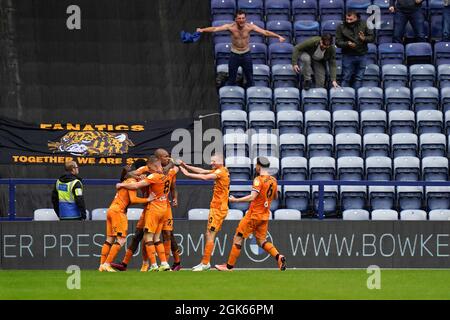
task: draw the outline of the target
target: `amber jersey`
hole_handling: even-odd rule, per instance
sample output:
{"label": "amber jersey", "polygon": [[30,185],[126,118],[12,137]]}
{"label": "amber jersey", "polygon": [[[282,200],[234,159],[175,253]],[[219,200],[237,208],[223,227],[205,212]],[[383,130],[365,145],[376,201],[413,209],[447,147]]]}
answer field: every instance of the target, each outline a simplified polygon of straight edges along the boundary
{"label": "amber jersey", "polygon": [[149,205],[149,209],[166,210],[169,203],[169,195],[171,184],[175,175],[176,175],[176,170],[169,170],[168,174],[166,175],[159,173],[153,173],[148,176],[145,180],[149,183],[149,191],[155,195],[155,199]]}
{"label": "amber jersey", "polygon": [[258,194],[256,198],[251,202],[247,215],[251,214],[250,218],[258,220],[269,220],[271,202],[275,197],[277,193],[277,180],[273,176],[267,175],[262,175],[264,176],[259,176],[254,179],[252,187],[252,191],[256,191]]}
{"label": "amber jersey", "polygon": [[223,166],[219,168],[209,172],[214,173],[217,177],[214,184],[213,191],[213,196],[210,205],[211,208],[226,210],[228,209],[228,202],[230,182],[230,177],[228,169]]}
{"label": "amber jersey", "polygon": [[[138,199],[136,190],[129,190],[125,188],[120,188],[122,189],[117,190],[116,194],[110,206],[110,209],[121,212],[125,213],[127,211],[127,207],[132,203],[147,203],[148,201],[144,198],[139,198]],[[129,183],[136,182],[136,180],[132,178],[131,178],[124,180],[124,183]]]}
{"label": "amber jersey", "polygon": [[[177,171],[176,173],[175,169],[171,168],[168,172],[167,175],[172,177],[171,178],[169,189],[170,189],[170,186],[174,184],[176,181],[176,177]],[[150,173],[150,169],[146,166],[142,166],[136,170],[136,174],[139,175],[146,174]],[[148,188],[145,189],[147,190],[142,190],[142,191],[145,195],[147,191],[148,194]],[[167,197],[167,201],[170,202],[169,197]]]}

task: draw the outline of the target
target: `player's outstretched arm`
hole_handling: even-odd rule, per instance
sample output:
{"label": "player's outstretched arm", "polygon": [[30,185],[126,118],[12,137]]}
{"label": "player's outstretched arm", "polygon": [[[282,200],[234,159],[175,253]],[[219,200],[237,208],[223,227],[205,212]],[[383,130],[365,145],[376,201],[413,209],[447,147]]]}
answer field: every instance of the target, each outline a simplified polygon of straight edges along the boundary
{"label": "player's outstretched arm", "polygon": [[212,171],[208,170],[202,168],[189,165],[188,165],[184,162],[180,160],[180,164],[179,168],[183,168],[188,170],[194,173],[201,174],[207,174],[211,172]]}
{"label": "player's outstretched arm", "polygon": [[204,180],[215,180],[217,179],[217,175],[213,173],[212,172],[211,174],[209,170],[203,170],[207,172],[208,173],[192,173],[185,169],[184,167],[180,166],[180,169],[185,176],[193,179]]}
{"label": "player's outstretched arm", "polygon": [[124,188],[130,190],[136,190],[147,186],[150,184],[145,180],[141,180],[143,181],[128,183],[120,183],[116,184],[116,189]]}
{"label": "player's outstretched arm", "polygon": [[271,31],[263,29],[259,27],[254,24],[250,24],[252,27],[252,31],[254,31],[263,35],[267,37],[273,37],[278,38],[280,42],[284,42],[285,40],[285,38],[280,35],[277,34]]}
{"label": "player's outstretched arm", "polygon": [[233,203],[238,202],[250,202],[254,200],[258,196],[258,192],[254,191],[252,191],[251,194],[248,195],[240,198],[236,198],[230,194],[229,201]]}
{"label": "player's outstretched arm", "polygon": [[229,29],[231,25],[232,24],[223,24],[225,25],[215,27],[199,28],[196,29],[197,32],[204,33],[204,32],[208,33],[212,33],[217,32],[230,30]]}

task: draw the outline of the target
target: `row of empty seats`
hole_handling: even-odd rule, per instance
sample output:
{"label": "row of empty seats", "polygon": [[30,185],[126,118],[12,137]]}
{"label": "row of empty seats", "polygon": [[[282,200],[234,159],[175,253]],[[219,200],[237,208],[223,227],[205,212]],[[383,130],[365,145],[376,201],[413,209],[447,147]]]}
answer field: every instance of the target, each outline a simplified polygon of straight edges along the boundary
{"label": "row of empty seats", "polygon": [[[436,210],[430,211],[427,215],[427,212],[423,210],[404,210],[399,213],[394,210],[386,210],[378,209],[371,212],[364,210],[348,210],[344,211],[342,216],[343,220],[372,220],[376,221],[389,220],[423,221],[425,220],[444,221],[450,220],[450,210]],[[302,220],[302,215],[299,210],[291,209],[278,209],[269,215],[269,220]],[[188,211],[188,220],[208,220],[209,209],[198,209],[192,209]],[[243,216],[243,211],[235,209],[230,209],[228,213],[227,220],[240,220]]]}
{"label": "row of empty seats", "polygon": [[[34,210],[34,216],[33,220],[38,221],[56,221],[60,219],[55,213],[54,209],[50,208],[43,208]],[[91,211],[87,210],[87,216],[86,220],[106,220],[107,212],[108,208],[98,208]],[[127,208],[127,216],[129,220],[139,220],[141,214],[143,210],[142,208]]]}
{"label": "row of empty seats", "polygon": [[359,111],[372,110],[413,110],[417,112],[425,110],[441,110],[445,112],[450,110],[450,86],[439,89],[429,86],[422,86],[411,89],[403,86],[395,86],[384,89],[377,87],[361,87],[357,91],[350,87],[333,88],[328,91],[323,88],[317,88],[301,91],[295,87],[277,88],[273,90],[267,87],[259,86],[250,87],[245,90],[238,86],[225,86],[219,89],[219,103],[221,111],[233,110],[256,111],[293,111],[297,110],[304,111],[328,110],[332,111],[353,110]]}

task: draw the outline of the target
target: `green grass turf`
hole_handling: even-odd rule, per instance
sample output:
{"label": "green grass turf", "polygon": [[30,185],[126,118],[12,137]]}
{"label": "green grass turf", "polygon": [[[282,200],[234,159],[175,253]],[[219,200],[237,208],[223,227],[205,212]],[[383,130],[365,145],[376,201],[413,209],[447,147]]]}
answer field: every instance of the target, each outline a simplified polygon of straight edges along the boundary
{"label": "green grass turf", "polygon": [[0,299],[166,299],[194,300],[199,299],[228,299],[232,300],[247,299],[265,299],[269,300],[286,299],[302,300],[307,299],[450,299],[450,270],[381,270],[381,290],[369,290],[366,285],[368,276],[365,269],[355,270],[289,270],[282,272],[275,270],[236,270],[230,274],[214,271],[194,273],[189,271],[141,273],[135,270],[117,273],[102,273],[92,270],[81,271],[81,290],[68,290],[66,286],[68,275],[62,270],[13,270],[0,270]]}

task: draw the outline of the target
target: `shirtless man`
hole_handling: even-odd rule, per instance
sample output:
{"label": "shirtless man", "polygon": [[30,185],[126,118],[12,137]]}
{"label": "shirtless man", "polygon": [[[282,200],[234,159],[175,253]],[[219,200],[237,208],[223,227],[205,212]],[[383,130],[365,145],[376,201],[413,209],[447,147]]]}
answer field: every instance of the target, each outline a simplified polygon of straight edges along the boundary
{"label": "shirtless man", "polygon": [[230,24],[226,24],[217,27],[197,28],[197,32],[212,32],[229,31],[231,34],[231,51],[229,61],[229,76],[227,85],[232,86],[236,85],[236,78],[239,65],[243,68],[244,75],[247,82],[247,87],[254,86],[253,77],[253,67],[251,53],[249,45],[250,35],[251,31],[257,32],[267,37],[274,37],[278,38],[280,42],[284,42],[285,38],[273,32],[262,29],[254,24],[246,23],[246,15],[244,11],[238,10],[235,16],[235,22]]}

